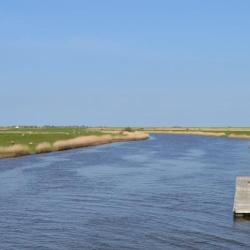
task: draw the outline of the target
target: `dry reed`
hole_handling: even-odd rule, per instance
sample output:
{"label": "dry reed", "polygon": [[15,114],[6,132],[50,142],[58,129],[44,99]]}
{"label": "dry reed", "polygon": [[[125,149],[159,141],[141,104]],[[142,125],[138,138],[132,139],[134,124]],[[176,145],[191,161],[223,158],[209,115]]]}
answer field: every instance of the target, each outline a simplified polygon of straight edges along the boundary
{"label": "dry reed", "polygon": [[36,153],[45,153],[50,152],[52,151],[52,147],[50,143],[46,142],[45,142],[38,144],[35,149]]}
{"label": "dry reed", "polygon": [[[60,140],[53,143],[53,145],[47,142],[39,143],[35,148],[35,153],[45,153],[53,151],[58,151],[77,148],[84,147],[93,146],[111,143],[116,142],[122,142],[129,141],[144,140],[149,138],[149,134],[141,132],[124,132],[121,134],[116,134],[112,136],[111,135],[95,136],[83,136],[65,140]],[[11,146],[5,147],[0,147],[0,158],[14,157],[31,154],[31,151],[27,145],[16,144]]]}
{"label": "dry reed", "polygon": [[85,136],[79,137],[72,139],[56,141],[53,145],[54,149],[59,151],[62,150],[71,149],[75,148],[92,146],[105,144],[114,142],[131,141],[141,140],[148,139],[149,135],[145,133],[139,132],[124,132],[123,135],[112,137],[111,135],[97,136]]}
{"label": "dry reed", "polygon": [[0,158],[11,157],[15,157],[30,154],[30,151],[28,146],[24,145],[17,144],[15,145],[4,147],[0,147]]}

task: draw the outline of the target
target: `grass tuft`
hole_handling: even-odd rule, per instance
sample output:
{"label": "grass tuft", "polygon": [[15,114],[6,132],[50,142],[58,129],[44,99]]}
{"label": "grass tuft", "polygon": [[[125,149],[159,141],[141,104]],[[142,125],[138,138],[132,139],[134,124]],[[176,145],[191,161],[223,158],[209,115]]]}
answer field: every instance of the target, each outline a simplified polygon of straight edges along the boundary
{"label": "grass tuft", "polygon": [[36,146],[35,151],[37,153],[44,153],[51,152],[52,150],[52,148],[51,144],[47,142],[42,142],[44,143],[40,143]]}
{"label": "grass tuft", "polygon": [[25,155],[30,154],[30,150],[28,146],[24,145],[23,145],[18,144],[14,145],[6,147],[0,147],[0,158],[5,157],[13,157]]}

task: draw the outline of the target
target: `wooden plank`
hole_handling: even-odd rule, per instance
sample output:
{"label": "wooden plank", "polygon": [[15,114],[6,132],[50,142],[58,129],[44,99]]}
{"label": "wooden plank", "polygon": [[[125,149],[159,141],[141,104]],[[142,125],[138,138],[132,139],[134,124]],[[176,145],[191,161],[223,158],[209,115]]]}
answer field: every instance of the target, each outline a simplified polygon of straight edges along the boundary
{"label": "wooden plank", "polygon": [[233,210],[235,215],[250,215],[250,176],[242,176],[236,178],[236,188],[234,202],[234,206]]}

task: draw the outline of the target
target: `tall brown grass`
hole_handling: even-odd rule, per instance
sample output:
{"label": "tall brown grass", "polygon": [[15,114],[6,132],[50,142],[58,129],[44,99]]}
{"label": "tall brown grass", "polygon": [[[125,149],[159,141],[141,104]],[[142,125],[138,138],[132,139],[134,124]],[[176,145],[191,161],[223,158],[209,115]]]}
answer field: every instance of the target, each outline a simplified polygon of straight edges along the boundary
{"label": "tall brown grass", "polygon": [[122,134],[117,136],[117,135],[113,137],[111,135],[97,136],[85,136],[79,137],[72,139],[56,141],[53,145],[53,149],[54,148],[59,151],[62,150],[71,149],[75,148],[92,146],[105,144],[114,142],[131,141],[141,140],[148,139],[149,135],[145,133],[139,132],[123,132]]}
{"label": "tall brown grass", "polygon": [[248,139],[249,140],[250,139],[250,135],[245,135],[235,134],[231,134],[227,136],[230,138],[243,139]]}
{"label": "tall brown grass", "polygon": [[145,140],[149,138],[149,134],[142,132],[137,132],[139,131],[133,132],[122,131],[121,134],[123,136],[115,137],[112,139],[112,142],[134,141],[141,140]]}
{"label": "tall brown grass", "polygon": [[4,147],[0,147],[0,158],[9,157],[15,157],[19,156],[26,155],[30,154],[30,151],[28,146],[24,145],[17,144],[15,145]]}
{"label": "tall brown grass", "polygon": [[54,149],[59,151],[62,150],[77,148],[82,147],[92,146],[104,144],[112,142],[112,137],[108,135],[104,135],[106,136],[83,136],[71,139],[65,140],[56,141],[53,145]]}
{"label": "tall brown grass", "polygon": [[[149,138],[149,134],[141,132],[130,132],[124,131],[119,134],[108,135],[96,136],[83,136],[65,140],[60,140],[53,143],[53,145],[47,142],[39,143],[35,148],[35,153],[45,153],[53,151],[58,151],[77,148],[81,147],[85,147],[99,145],[116,142],[130,141],[143,140]],[[27,145],[22,145],[16,144],[18,145],[14,145],[6,147],[0,147],[0,158],[13,157],[30,154],[32,153]]]}
{"label": "tall brown grass", "polygon": [[52,149],[52,145],[51,144],[47,142],[43,142],[43,143],[38,144],[35,149],[36,153],[45,153],[50,152],[54,149]]}
{"label": "tall brown grass", "polygon": [[177,131],[171,130],[167,131],[166,129],[166,131],[162,130],[163,131],[155,130],[147,130],[151,133],[162,134],[179,135],[190,135],[205,136],[222,137],[226,135],[224,132],[215,132],[199,131],[184,131],[186,130],[181,131]]}

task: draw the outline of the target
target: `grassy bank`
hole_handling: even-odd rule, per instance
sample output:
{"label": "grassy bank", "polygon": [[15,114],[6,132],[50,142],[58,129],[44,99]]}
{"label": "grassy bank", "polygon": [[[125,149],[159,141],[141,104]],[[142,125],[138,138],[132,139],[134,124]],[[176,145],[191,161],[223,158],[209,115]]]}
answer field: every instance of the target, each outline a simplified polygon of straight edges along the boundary
{"label": "grassy bank", "polygon": [[225,137],[232,138],[245,139],[249,139],[250,141],[250,128],[148,128],[146,129],[141,129],[144,131],[148,133],[170,134],[191,135],[206,136]]}
{"label": "grassy bank", "polygon": [[115,142],[124,141],[142,140],[148,138],[148,134],[140,132],[127,132],[123,130],[111,132],[104,131],[97,129],[75,128],[19,128],[15,129],[3,128],[0,131],[0,158],[13,157],[31,154],[43,153],[71,149],[80,147],[84,147],[98,145]]}
{"label": "grassy bank", "polygon": [[[202,128],[193,127],[188,128],[180,127],[167,128],[161,127],[153,128],[143,128],[135,127],[137,128],[132,128],[135,130],[153,134],[170,134],[189,135],[206,136],[225,137],[232,138],[245,139],[249,139],[250,141],[250,128],[226,128],[220,127],[216,128],[212,127]],[[100,128],[97,130],[101,131],[112,132],[118,131],[122,128],[104,128]]]}
{"label": "grassy bank", "polygon": [[125,128],[66,128],[62,128],[57,127],[53,128],[0,128],[0,158],[13,157],[24,155],[50,152],[97,145],[123,141],[143,140],[149,138],[148,134],[172,134],[187,135],[210,136],[234,138],[250,140],[250,128]]}

